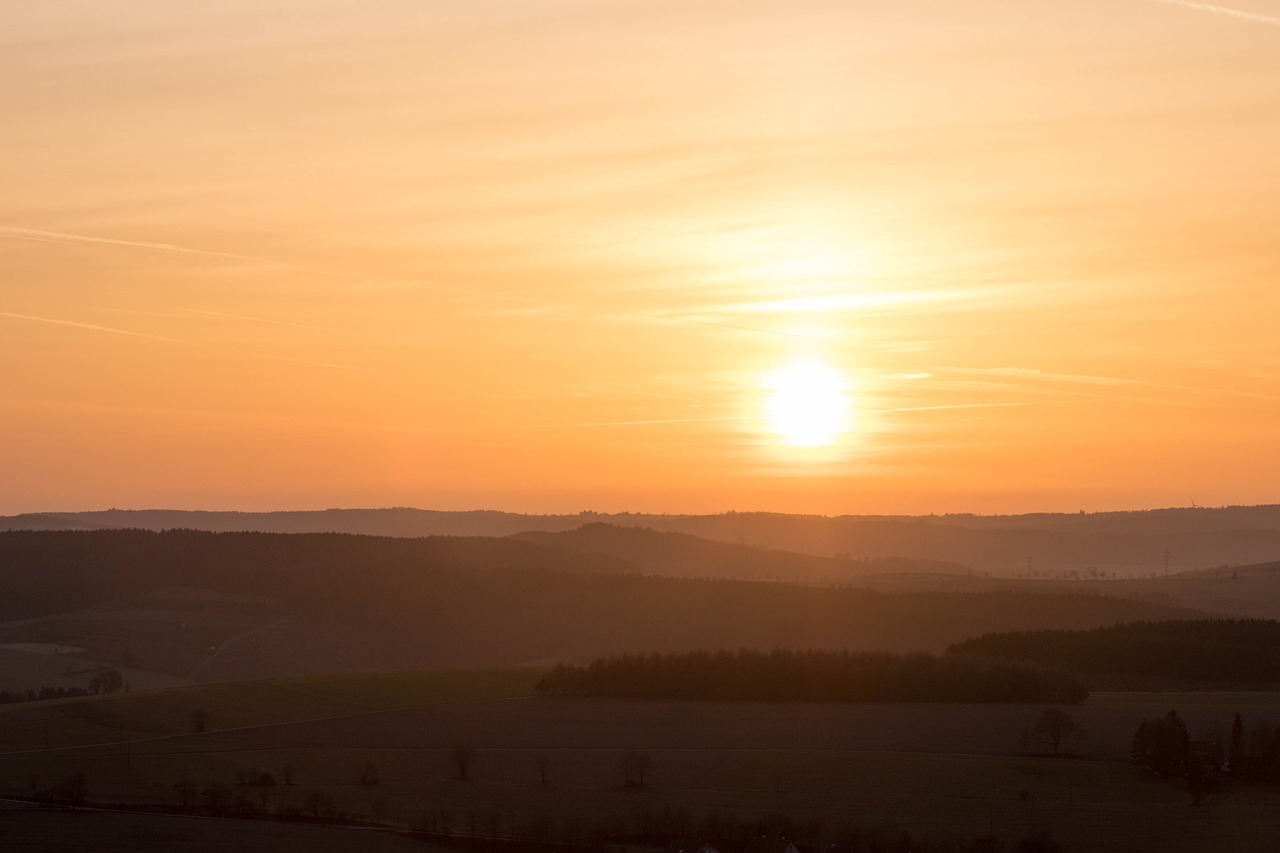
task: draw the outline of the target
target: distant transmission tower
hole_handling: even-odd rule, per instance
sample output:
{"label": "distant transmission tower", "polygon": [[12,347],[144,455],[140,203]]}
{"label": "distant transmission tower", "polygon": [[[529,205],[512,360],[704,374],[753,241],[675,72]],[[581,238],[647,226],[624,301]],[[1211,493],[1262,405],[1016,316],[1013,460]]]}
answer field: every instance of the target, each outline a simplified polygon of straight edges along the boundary
{"label": "distant transmission tower", "polygon": [[1164,570],[1165,576],[1169,576],[1170,564],[1170,553],[1167,547],[1163,552],[1164,566]]}

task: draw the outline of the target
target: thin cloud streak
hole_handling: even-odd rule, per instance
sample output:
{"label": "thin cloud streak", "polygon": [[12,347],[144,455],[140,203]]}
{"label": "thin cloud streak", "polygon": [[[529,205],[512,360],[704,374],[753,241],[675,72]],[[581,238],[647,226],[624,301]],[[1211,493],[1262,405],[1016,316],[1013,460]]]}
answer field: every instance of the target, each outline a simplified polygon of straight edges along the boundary
{"label": "thin cloud streak", "polygon": [[948,404],[927,406],[901,407],[874,409],[869,411],[877,414],[892,413],[927,412],[938,411],[991,408],[1006,408],[1051,405],[1058,405],[1069,401],[1046,402],[999,402],[977,403]]}
{"label": "thin cloud streak", "polygon": [[1280,16],[1275,16],[1207,3],[1193,2],[1193,0],[1149,0],[1149,2],[1203,11],[1274,26],[1280,26]]}
{"label": "thin cloud streak", "polygon": [[60,232],[54,232],[0,225],[0,237],[39,242],[75,245],[105,245],[156,251],[168,254],[181,254],[249,262],[269,267],[336,277],[346,277],[358,274],[350,271],[315,267],[265,258],[180,246],[172,244],[144,241],[135,241]]}

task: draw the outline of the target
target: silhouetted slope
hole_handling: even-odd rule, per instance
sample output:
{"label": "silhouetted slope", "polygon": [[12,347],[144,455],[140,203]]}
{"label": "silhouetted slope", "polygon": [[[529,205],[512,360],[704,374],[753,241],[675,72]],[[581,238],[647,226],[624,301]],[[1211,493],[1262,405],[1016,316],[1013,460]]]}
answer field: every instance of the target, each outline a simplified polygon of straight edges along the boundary
{"label": "silhouetted slope", "polygon": [[417,539],[330,534],[211,533],[200,531],[99,530],[95,531],[12,531],[0,533],[0,619],[24,618],[97,605],[180,586],[240,595],[257,595],[269,600],[306,599],[312,600],[377,597],[376,590],[414,589],[460,573],[504,568],[556,570],[570,572],[637,572],[637,566],[615,557],[591,555],[521,540],[472,537],[432,537]]}
{"label": "silhouetted slope", "polygon": [[[759,582],[666,579],[627,574],[618,558],[588,555],[515,539],[435,538],[416,540],[343,535],[125,531],[0,533],[0,606],[5,617],[31,620],[0,626],[0,642],[45,642],[108,650],[132,647],[143,666],[209,681],[257,675],[576,660],[634,651],[679,652],[709,648],[792,648],[930,651],[981,633],[1042,627],[1090,628],[1122,621],[1185,617],[1190,612],[1148,603],[1091,595],[1037,595],[1011,591],[975,593],[892,593]],[[608,562],[609,573],[593,573]]]}
{"label": "silhouetted slope", "polygon": [[579,551],[629,559],[648,573],[674,577],[696,577],[733,579],[841,582],[881,573],[966,573],[968,568],[952,563],[886,557],[855,560],[786,552],[702,539],[688,534],[657,531],[651,528],[625,527],[597,522],[585,525],[575,530],[559,532],[531,531],[511,537]]}

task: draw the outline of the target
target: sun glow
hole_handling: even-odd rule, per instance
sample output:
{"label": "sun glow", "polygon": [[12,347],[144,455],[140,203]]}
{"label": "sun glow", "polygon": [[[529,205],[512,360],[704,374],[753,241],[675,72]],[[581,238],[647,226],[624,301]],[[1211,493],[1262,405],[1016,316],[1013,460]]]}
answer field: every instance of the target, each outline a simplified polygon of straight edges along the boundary
{"label": "sun glow", "polygon": [[784,444],[795,447],[825,447],[836,443],[850,427],[851,403],[848,393],[848,382],[840,373],[822,361],[808,359],[795,361],[766,375],[763,383],[766,390],[765,413],[769,431],[776,434]]}

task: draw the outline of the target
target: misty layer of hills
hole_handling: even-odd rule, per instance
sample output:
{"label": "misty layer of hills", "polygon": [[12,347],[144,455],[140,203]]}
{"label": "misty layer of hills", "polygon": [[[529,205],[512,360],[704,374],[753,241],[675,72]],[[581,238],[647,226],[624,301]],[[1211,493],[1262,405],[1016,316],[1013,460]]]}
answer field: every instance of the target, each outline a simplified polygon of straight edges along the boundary
{"label": "misty layer of hills", "polygon": [[259,513],[107,510],[98,512],[32,514],[0,518],[0,529],[35,529],[54,530],[124,528],[275,532],[279,533],[338,532],[400,537],[440,535],[501,537],[532,532],[564,533],[592,522],[686,534],[713,541],[825,557],[841,556],[859,560],[889,557],[956,564],[981,572],[1049,577],[1071,572],[1131,575],[1166,574],[1230,564],[1264,563],[1280,559],[1280,506],[1188,508],[1149,511],[1001,516],[807,516],[761,513],[732,513],[702,516],[629,514],[527,515],[489,511],[447,512],[401,508]]}
{"label": "misty layer of hills", "polygon": [[967,593],[899,592],[767,582],[656,577],[635,573],[636,562],[517,538],[439,537],[416,539],[329,534],[214,533],[196,531],[90,530],[0,532],[0,645],[16,655],[32,645],[67,646],[56,661],[71,671],[118,664],[203,682],[269,675],[586,660],[609,654],[727,648],[790,648],[932,651],[983,633],[1044,628],[1084,629],[1143,619],[1185,618],[1195,614],[1186,608],[1100,595],[1006,590]]}

